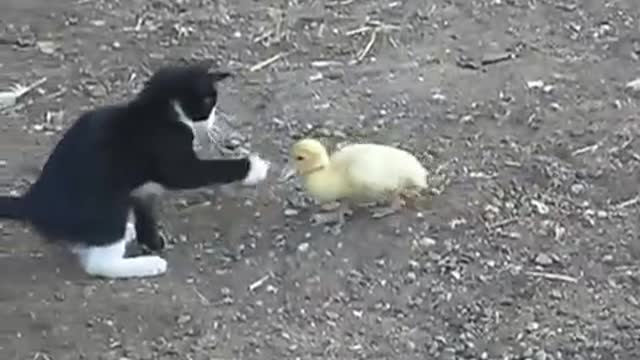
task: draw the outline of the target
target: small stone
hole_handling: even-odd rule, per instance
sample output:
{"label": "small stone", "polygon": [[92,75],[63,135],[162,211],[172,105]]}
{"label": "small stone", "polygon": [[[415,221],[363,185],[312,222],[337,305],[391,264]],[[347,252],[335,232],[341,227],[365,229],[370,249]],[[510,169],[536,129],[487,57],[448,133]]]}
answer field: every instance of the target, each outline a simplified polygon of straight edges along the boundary
{"label": "small stone", "polygon": [[626,87],[631,90],[636,91],[640,91],[640,78],[638,78],[636,79],[631,81],[626,84]]}
{"label": "small stone", "polygon": [[553,260],[548,254],[544,253],[539,253],[534,260],[536,264],[544,266],[548,266],[552,264],[553,262]]}
{"label": "small stone", "polygon": [[543,350],[539,350],[535,353],[534,358],[536,360],[547,360],[548,357],[545,351]]}
{"label": "small stone", "polygon": [[407,273],[407,278],[409,282],[415,282],[417,280],[417,276],[416,273],[411,271]]}
{"label": "small stone", "polygon": [[286,208],[284,211],[284,215],[288,217],[297,216],[299,213],[299,211],[295,209],[291,208]]}
{"label": "small stone", "polygon": [[416,342],[410,341],[412,340],[407,340],[406,345],[407,343],[407,349],[408,347],[409,351],[415,351],[416,347],[417,347],[415,343]]}
{"label": "small stone", "polygon": [[461,279],[461,274],[457,270],[453,270],[452,272],[451,270],[451,274],[454,279],[459,280]]}
{"label": "small stone", "polygon": [[553,299],[557,300],[562,299],[562,294],[559,290],[555,289],[554,289],[550,291],[550,297]]}
{"label": "small stone", "polygon": [[306,252],[308,251],[310,247],[309,243],[305,242],[298,245],[297,250],[302,253]]}
{"label": "small stone", "polygon": [[177,322],[178,325],[183,325],[191,321],[192,318],[191,315],[187,314],[183,314],[178,317]]}
{"label": "small stone", "polygon": [[418,244],[423,248],[427,248],[432,246],[436,244],[436,240],[435,240],[432,238],[426,237],[424,237],[418,240]]}
{"label": "small stone", "polygon": [[464,124],[473,122],[474,119],[472,115],[467,115],[469,114],[465,115],[460,118],[460,122]]}
{"label": "small stone", "polygon": [[333,136],[339,139],[343,139],[347,138],[347,136],[345,132],[339,130],[335,130],[334,132],[333,130]]}
{"label": "small stone", "polygon": [[37,48],[43,53],[49,55],[55,53],[55,51],[59,48],[58,44],[52,41],[38,41],[36,44]]}
{"label": "small stone", "polygon": [[527,330],[531,332],[535,331],[539,329],[539,323],[535,322],[532,322],[527,325]]}
{"label": "small stone", "polygon": [[522,357],[526,359],[530,359],[532,355],[533,357],[534,352],[532,348],[528,348],[522,353]]}
{"label": "small stone", "polygon": [[527,86],[531,89],[541,88],[545,85],[543,81],[541,80],[534,80],[530,81],[527,81]]}
{"label": "small stone", "polygon": [[339,319],[340,317],[341,316],[337,313],[332,311],[327,311],[326,314],[327,318],[331,319],[329,320],[334,320],[334,321]]}
{"label": "small stone", "polygon": [[577,183],[572,185],[571,186],[571,191],[574,195],[578,195],[584,192],[585,188],[585,186],[581,184]]}
{"label": "small stone", "polygon": [[550,211],[548,206],[542,202],[537,200],[531,200],[531,204],[535,207],[536,211],[541,215],[545,215],[549,213],[549,211]]}

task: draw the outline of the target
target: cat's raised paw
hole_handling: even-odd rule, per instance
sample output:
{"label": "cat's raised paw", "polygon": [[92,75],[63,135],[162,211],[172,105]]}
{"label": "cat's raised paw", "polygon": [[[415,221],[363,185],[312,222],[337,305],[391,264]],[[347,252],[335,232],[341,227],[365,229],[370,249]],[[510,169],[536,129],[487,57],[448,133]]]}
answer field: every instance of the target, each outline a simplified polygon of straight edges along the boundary
{"label": "cat's raised paw", "polygon": [[245,185],[254,185],[264,180],[267,176],[270,165],[270,163],[257,155],[250,155],[249,158],[250,166],[248,174],[242,182]]}

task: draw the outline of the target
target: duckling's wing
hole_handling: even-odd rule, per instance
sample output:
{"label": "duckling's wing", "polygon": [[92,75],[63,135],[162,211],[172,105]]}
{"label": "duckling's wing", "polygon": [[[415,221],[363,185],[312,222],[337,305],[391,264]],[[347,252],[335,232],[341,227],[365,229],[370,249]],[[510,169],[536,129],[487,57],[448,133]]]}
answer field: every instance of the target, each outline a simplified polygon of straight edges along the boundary
{"label": "duckling's wing", "polygon": [[402,177],[402,173],[398,173],[398,166],[402,166],[399,162],[405,161],[395,148],[374,144],[356,144],[343,149],[332,157],[332,163],[341,168],[354,192],[358,192],[369,195],[376,195],[394,191],[401,187],[403,182]]}

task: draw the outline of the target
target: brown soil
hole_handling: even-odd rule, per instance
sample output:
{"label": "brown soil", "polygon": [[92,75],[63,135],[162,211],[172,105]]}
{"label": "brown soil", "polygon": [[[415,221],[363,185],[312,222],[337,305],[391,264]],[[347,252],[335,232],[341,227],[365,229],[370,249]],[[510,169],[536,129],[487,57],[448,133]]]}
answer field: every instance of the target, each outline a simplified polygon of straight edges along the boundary
{"label": "brown soil", "polygon": [[[24,189],[65,127],[84,109],[129,98],[156,67],[183,58],[207,58],[239,74],[222,87],[221,108],[235,116],[251,147],[281,164],[294,137],[315,135],[332,144],[359,139],[401,145],[418,155],[433,172],[436,193],[420,213],[410,210],[377,221],[358,210],[339,235],[308,222],[315,208],[293,183],[270,182],[254,190],[235,187],[169,194],[163,201],[163,227],[174,241],[165,253],[171,268],[166,276],[150,280],[106,281],[87,278],[67,252],[47,245],[19,223],[0,224],[0,359],[537,359],[640,359],[640,244],[638,238],[638,165],[640,161],[638,98],[624,85],[638,76],[640,2],[635,0],[595,1],[507,0],[294,1],[168,0],[135,1],[3,0],[0,6],[0,88],[48,77],[46,82],[0,116],[0,182],[5,192]],[[251,72],[249,68],[278,54],[282,57]]]}

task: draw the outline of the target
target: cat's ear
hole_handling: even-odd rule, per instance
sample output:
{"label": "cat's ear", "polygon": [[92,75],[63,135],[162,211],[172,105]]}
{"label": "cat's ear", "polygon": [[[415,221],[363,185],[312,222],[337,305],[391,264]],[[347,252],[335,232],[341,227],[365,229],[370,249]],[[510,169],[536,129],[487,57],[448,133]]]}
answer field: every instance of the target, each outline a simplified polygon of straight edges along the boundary
{"label": "cat's ear", "polygon": [[208,73],[214,83],[216,83],[225,79],[232,76],[233,75],[229,72],[219,71],[212,71]]}

